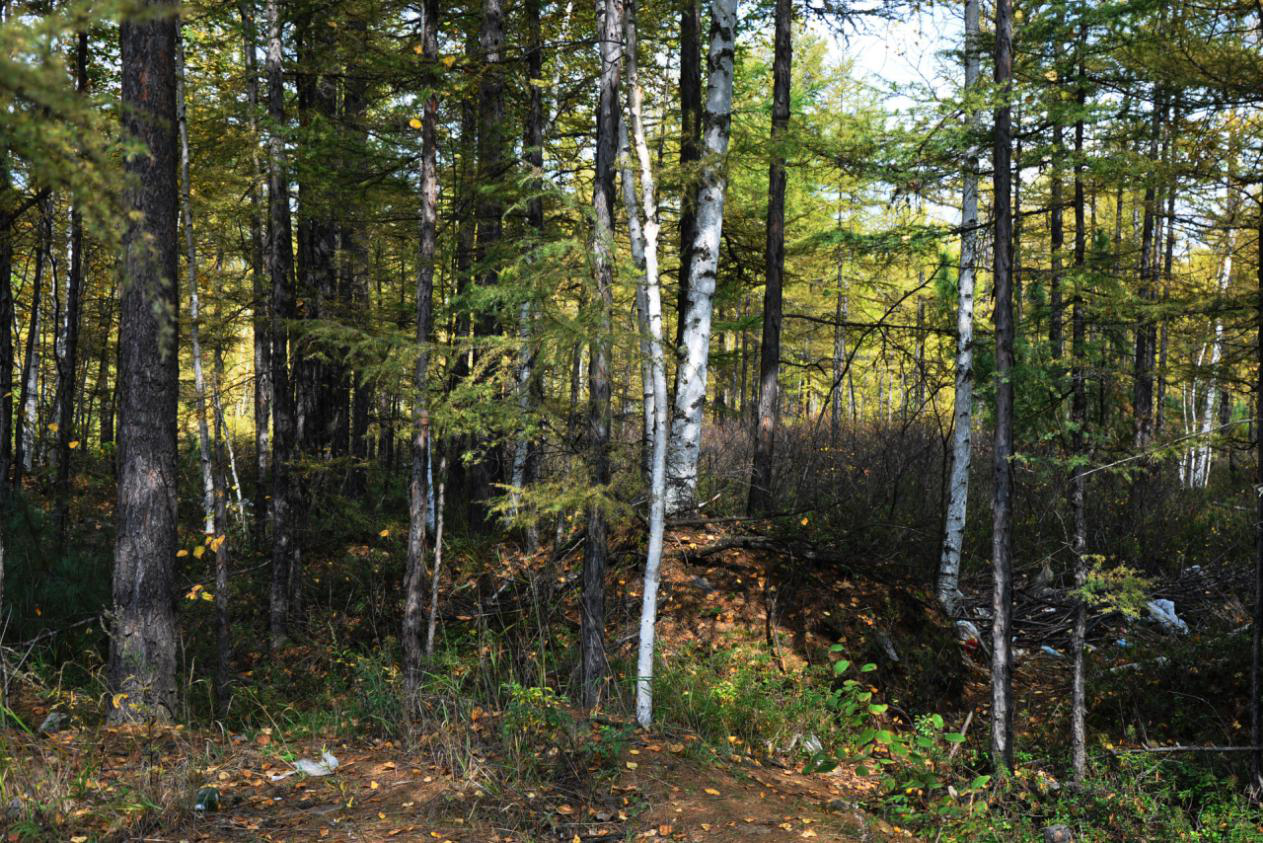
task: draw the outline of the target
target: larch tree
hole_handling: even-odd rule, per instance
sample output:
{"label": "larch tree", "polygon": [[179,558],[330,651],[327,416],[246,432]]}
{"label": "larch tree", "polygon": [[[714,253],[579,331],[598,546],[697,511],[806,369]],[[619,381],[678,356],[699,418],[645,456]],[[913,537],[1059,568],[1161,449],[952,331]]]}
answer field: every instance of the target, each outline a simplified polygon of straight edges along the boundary
{"label": "larch tree", "polygon": [[420,165],[420,223],[416,289],[416,319],[415,330],[417,353],[413,378],[413,418],[409,483],[409,528],[404,590],[404,614],[402,635],[406,705],[410,715],[421,676],[423,653],[421,637],[423,621],[426,555],[426,519],[431,491],[426,466],[431,434],[428,397],[429,385],[429,347],[432,334],[438,191],[437,149],[438,109],[437,81],[439,0],[427,0],[422,10],[421,55],[430,88],[425,94],[421,123],[422,141]]}
{"label": "larch tree", "polygon": [[787,175],[784,143],[790,117],[793,9],[791,0],[775,0],[772,117],[765,252],[765,282],[757,416],[751,478],[747,506],[748,514],[767,513],[773,502],[774,449],[780,408],[779,384],[785,252],[785,199]]}
{"label": "larch tree", "polygon": [[110,714],[114,720],[173,718],[175,711],[177,634],[175,624],[173,581],[178,515],[176,482],[178,375],[178,204],[176,116],[176,45],[178,5],[165,2],[145,2],[135,17],[125,17],[120,26],[123,127],[138,149],[125,160],[127,206],[131,211],[123,241],[124,287],[122,293],[119,334],[119,418],[117,528],[113,580],[114,615],[110,654],[110,679],[117,703]]}
{"label": "larch tree", "polygon": [[267,0],[266,11],[268,34],[266,68],[269,127],[268,144],[268,202],[269,206],[268,257],[270,285],[273,442],[271,519],[272,523],[271,577],[269,603],[269,630],[273,651],[282,647],[289,637],[290,595],[294,564],[291,473],[295,433],[294,406],[290,382],[289,349],[289,322],[294,316],[293,253],[288,171],[283,131],[286,124],[283,67],[283,23],[279,0]]}
{"label": "larch tree", "polygon": [[582,581],[580,645],[581,704],[590,710],[599,702],[607,668],[604,634],[605,610],[605,578],[608,561],[609,524],[603,496],[611,479],[610,450],[611,403],[610,365],[613,292],[615,263],[613,226],[620,103],[619,95],[622,59],[623,0],[604,0],[597,18],[597,44],[600,61],[596,139],[592,242],[594,293],[590,306],[594,309],[593,336],[590,342],[588,374],[588,447],[589,479],[596,496],[587,505]]}
{"label": "larch tree", "polygon": [[1080,22],[1080,34],[1077,41],[1078,64],[1076,88],[1077,113],[1074,129],[1074,172],[1073,199],[1075,223],[1073,296],[1072,301],[1072,398],[1071,419],[1073,462],[1070,495],[1073,525],[1072,548],[1074,584],[1080,595],[1075,604],[1072,637],[1073,670],[1071,711],[1072,765],[1075,781],[1081,784],[1087,773],[1086,708],[1086,677],[1084,655],[1086,641],[1087,607],[1081,593],[1087,582],[1086,450],[1087,398],[1086,386],[1087,344],[1084,290],[1086,283],[1086,252],[1087,226],[1085,206],[1084,163],[1085,128],[1083,112],[1087,102],[1086,77],[1083,53],[1087,26]]}
{"label": "larch tree", "polygon": [[993,763],[1000,771],[1013,769],[1012,649],[1011,632],[1013,606],[1011,544],[1013,467],[1013,358],[1014,330],[1011,239],[1012,235],[1011,180],[1012,12],[1009,0],[997,0],[995,11],[995,82],[1001,98],[994,114],[993,142],[994,262],[995,330],[996,336],[994,477],[993,496],[993,568],[991,708],[991,750]]}
{"label": "larch tree", "polygon": [[[56,425],[57,466],[54,520],[58,546],[65,547],[69,514],[72,452],[78,443],[75,437],[75,420],[76,380],[80,326],[86,262],[83,209],[76,200],[72,205],[70,221],[70,265],[67,279],[65,312],[63,318],[63,342],[57,360]],[[84,97],[88,90],[88,64],[89,44],[87,32],[79,31],[75,38],[75,81],[77,94]]]}
{"label": "larch tree", "polygon": [[246,122],[251,140],[250,159],[251,167],[248,193],[250,204],[249,230],[250,242],[249,262],[252,285],[252,359],[254,371],[253,410],[256,482],[253,503],[254,533],[256,544],[262,545],[269,511],[271,458],[272,380],[270,310],[270,284],[265,255],[269,248],[265,245],[261,192],[266,178],[258,144],[260,99],[258,56],[258,29],[254,0],[241,0],[238,7],[242,31],[242,62],[245,70]]}

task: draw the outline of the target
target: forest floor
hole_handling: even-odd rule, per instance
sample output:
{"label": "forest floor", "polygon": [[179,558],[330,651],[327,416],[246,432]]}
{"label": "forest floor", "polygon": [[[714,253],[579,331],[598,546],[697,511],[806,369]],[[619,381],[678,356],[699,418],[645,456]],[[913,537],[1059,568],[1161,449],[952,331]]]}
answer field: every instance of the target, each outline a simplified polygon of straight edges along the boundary
{"label": "forest floor", "polygon": [[[590,721],[568,711],[566,745],[585,748],[579,763],[562,746],[543,751],[550,773],[514,788],[476,768],[494,764],[502,713],[474,707],[449,734],[421,735],[419,748],[400,739],[349,739],[344,729],[289,737],[280,726],[233,733],[182,726],[108,726],[99,722],[99,709],[110,703],[73,692],[41,691],[11,699],[16,716],[33,727],[55,709],[73,715],[65,727],[48,734],[0,733],[0,787],[7,796],[7,841],[37,840],[374,841],[382,840],[525,841],[673,840],[678,841],[804,840],[871,841],[897,839],[911,833],[864,812],[860,807],[875,785],[844,765],[828,773],[804,774],[802,752],[793,745],[755,747],[732,735],[717,754],[712,741],[678,725],[662,733],[640,731],[626,718],[610,714]],[[845,580],[822,592],[801,581],[788,585],[761,552],[738,548],[712,552],[725,530],[677,530],[664,569],[660,642],[665,654],[723,650],[743,642],[771,646],[782,671],[804,663],[806,648],[825,653],[835,634],[816,635],[808,617],[829,615],[835,589],[842,593],[855,586]],[[639,582],[612,573],[611,640],[631,647],[623,626],[633,629]],[[318,760],[326,749],[340,762],[331,776],[278,778],[299,758]],[[198,791],[214,787],[219,803],[216,810],[194,811]],[[293,670],[313,661],[309,647],[295,647],[285,658]],[[458,594],[451,610],[452,617],[466,617]],[[466,752],[452,753],[451,741],[466,742]]]}
{"label": "forest floor", "polygon": [[[548,697],[525,716],[465,698],[409,740],[356,727],[271,713],[248,728],[105,726],[99,715],[111,701],[64,688],[17,689],[10,702],[17,716],[34,727],[52,710],[71,715],[64,727],[45,735],[0,730],[0,820],[8,819],[5,840],[369,841],[408,840],[588,843],[607,840],[743,841],[888,841],[916,836],[884,818],[877,782],[844,762],[828,773],[804,773],[804,745],[825,735],[832,717],[824,703],[789,710],[810,676],[827,675],[838,648],[856,662],[876,662],[872,689],[891,709],[879,719],[886,728],[910,730],[919,719],[909,712],[936,711],[974,743],[985,731],[988,690],[985,652],[969,650],[931,604],[928,591],[875,568],[856,569],[809,546],[711,524],[672,532],[664,564],[659,630],[662,657],[661,728],[641,731],[612,703],[591,720]],[[1068,662],[1040,652],[1040,641],[1057,641],[1065,609],[1035,609],[1015,674],[1023,745],[1047,745],[1064,717]],[[448,588],[446,623],[455,626],[514,609],[510,581],[559,583],[554,605],[571,627],[578,624],[570,562],[560,558],[505,557],[498,579],[477,583],[459,574]],[[632,658],[639,598],[637,535],[629,535],[610,572],[607,625],[612,664],[625,665]],[[314,640],[283,653],[286,675],[319,675],[339,659]],[[1018,809],[1050,810],[1055,766],[1034,758]],[[303,758],[318,760],[326,749],[340,762],[331,776],[279,776]],[[339,705],[358,691],[356,680],[321,699],[286,700],[286,711]],[[218,810],[194,811],[197,793],[214,787]],[[1153,677],[1139,672],[1122,674],[1141,694]],[[1118,634],[1103,621],[1095,635],[1101,642]],[[347,552],[363,564],[373,553],[353,548]],[[1109,663],[1136,658],[1121,650]]]}
{"label": "forest floor", "polygon": [[[79,780],[60,783],[73,798],[47,819],[49,826],[68,830],[65,837],[46,836],[25,825],[11,825],[5,839],[200,841],[524,841],[668,840],[683,841],[801,840],[868,841],[898,839],[902,831],[857,809],[867,783],[843,772],[805,776],[795,768],[751,759],[701,760],[686,741],[674,744],[639,735],[626,743],[621,770],[581,789],[547,785],[519,792],[488,792],[466,776],[428,762],[390,741],[292,744],[286,750],[312,759],[329,749],[341,762],[333,775],[321,778],[293,776],[274,782],[271,777],[291,768],[267,747],[240,740],[215,763],[192,769],[181,760],[197,753],[198,744],[223,738],[167,728],[111,727],[84,734],[72,729],[36,739],[38,746],[10,741],[7,748]],[[191,811],[190,796],[200,780],[217,789],[218,811]],[[137,827],[127,815],[143,812],[153,798],[172,800],[163,812]]]}

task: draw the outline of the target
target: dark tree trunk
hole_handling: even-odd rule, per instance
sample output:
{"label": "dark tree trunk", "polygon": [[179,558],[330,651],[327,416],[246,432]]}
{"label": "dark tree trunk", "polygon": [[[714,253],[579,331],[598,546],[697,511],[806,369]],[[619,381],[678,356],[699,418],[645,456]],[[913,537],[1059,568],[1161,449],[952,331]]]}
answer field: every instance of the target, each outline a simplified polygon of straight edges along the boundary
{"label": "dark tree trunk", "polygon": [[683,0],[681,6],[680,29],[680,113],[681,117],[680,162],[683,182],[681,200],[679,243],[680,262],[678,280],[676,333],[674,347],[678,349],[682,340],[688,301],[689,274],[696,231],[696,175],[694,171],[702,150],[701,137],[703,117],[702,74],[702,18],[699,0]]}
{"label": "dark tree trunk", "polygon": [[[67,283],[64,339],[58,361],[58,384],[56,397],[57,435],[57,471],[55,493],[54,523],[58,546],[64,546],[66,536],[70,490],[71,456],[74,426],[75,390],[81,304],[84,274],[84,239],[82,211],[76,203],[72,208],[70,223],[70,270]],[[87,91],[88,36],[86,32],[77,33],[75,70],[77,91],[82,97]]]}
{"label": "dark tree trunk", "polygon": [[771,508],[773,498],[774,445],[779,418],[779,365],[780,361],[784,259],[786,170],[784,139],[789,122],[792,51],[792,0],[777,0],[775,11],[771,148],[765,251],[765,290],[763,315],[758,410],[752,470],[747,506],[747,514],[765,513]]}
{"label": "dark tree trunk", "polygon": [[[476,212],[477,228],[475,259],[479,285],[489,289],[499,284],[498,266],[504,208],[501,192],[487,187],[503,182],[506,167],[505,144],[504,71],[501,53],[505,37],[503,0],[483,0],[483,12],[479,43],[483,65],[478,97],[478,179]],[[489,501],[503,477],[499,448],[485,450],[470,468],[470,495],[469,522],[474,529],[486,528],[490,522]],[[475,319],[474,330],[476,336],[487,337],[497,333],[499,320],[491,308],[485,305]]]}
{"label": "dark tree trunk", "polygon": [[[536,346],[533,341],[533,302],[528,300],[520,309],[519,328],[523,347],[519,355],[519,407],[524,417],[522,424],[527,426],[533,409],[543,403],[542,379],[535,369]],[[531,84],[526,123],[524,156],[527,164],[537,173],[543,173],[546,112],[543,93],[539,86]],[[527,0],[525,8],[528,28],[527,73],[530,79],[542,78],[544,61],[540,0]],[[538,474],[538,442],[524,433],[519,437],[517,446],[524,453],[514,455],[514,485],[525,489],[534,484]],[[543,244],[545,236],[545,211],[542,193],[545,186],[541,181],[531,181],[531,195],[526,202],[526,222],[537,242]],[[540,542],[538,523],[531,519],[525,530],[526,548],[532,553]]]}
{"label": "dark tree trunk", "polygon": [[[99,438],[102,447],[114,442],[114,412],[115,386],[109,381],[111,353],[110,340],[112,332],[117,291],[117,276],[115,276],[108,295],[102,305],[101,334],[101,344],[98,362],[98,374],[96,388],[100,405]],[[11,405],[6,401],[5,405],[11,413]]]}
{"label": "dark tree trunk", "polygon": [[[1252,787],[1256,793],[1263,793],[1263,495],[1256,495],[1256,551],[1251,666],[1251,694],[1250,701],[1251,743],[1253,747],[1251,770]],[[1263,488],[1263,248],[1260,248],[1258,260],[1258,276],[1256,310],[1257,321],[1255,415],[1256,483]],[[1263,244],[1263,206],[1261,206],[1258,228],[1259,242]]]}
{"label": "dark tree trunk", "polygon": [[269,118],[272,124],[269,139],[269,271],[271,291],[272,381],[273,386],[272,547],[269,622],[271,646],[274,651],[284,645],[289,635],[290,584],[296,577],[296,560],[293,542],[290,481],[295,432],[293,400],[290,385],[288,357],[288,321],[293,318],[293,254],[288,177],[283,130],[286,125],[282,63],[282,22],[278,0],[267,0],[268,35],[267,68]]}
{"label": "dark tree trunk", "polygon": [[[341,409],[335,434],[335,452],[348,451],[352,458],[352,466],[348,475],[348,494],[361,499],[366,491],[365,465],[368,453],[367,437],[373,390],[371,380],[364,376],[363,366],[359,366],[337,386],[337,401]],[[366,223],[360,217],[361,210],[357,204],[349,213],[351,219],[343,224],[341,238],[343,277],[339,296],[348,311],[347,316],[359,330],[367,333],[371,327],[371,309],[369,304],[367,237]],[[345,86],[343,112],[348,134],[348,148],[343,176],[349,196],[354,196],[362,159],[367,151],[367,126],[366,121],[368,80],[364,67],[358,65],[349,70]],[[361,44],[367,40],[367,21],[357,17],[349,25]],[[348,389],[352,390],[348,408]]]}
{"label": "dark tree trunk", "polygon": [[[596,295],[591,305],[596,309],[595,336],[590,340],[588,437],[590,481],[594,489],[603,489],[611,482],[610,445],[611,386],[609,372],[614,266],[613,243],[613,216],[615,196],[615,169],[618,141],[620,68],[622,59],[623,7],[620,0],[605,0],[598,12],[598,47],[601,60],[600,67],[593,204],[595,221],[593,243]],[[582,575],[581,622],[581,704],[589,710],[599,703],[607,669],[604,636],[605,577],[608,559],[608,524],[604,505],[599,501],[588,505],[586,539]]]}
{"label": "dark tree trunk", "polygon": [[[7,483],[13,452],[13,384],[14,350],[13,338],[14,304],[12,285],[13,243],[12,219],[7,208],[0,208],[0,501],[6,497]],[[7,192],[9,187],[8,154],[4,146],[0,144],[0,193]],[[108,345],[108,330],[105,341]]]}
{"label": "dark tree trunk", "polygon": [[[431,94],[424,104],[420,174],[421,215],[416,290],[416,339],[418,346],[413,382],[414,402],[411,442],[411,467],[409,489],[409,530],[404,595],[404,614],[402,634],[406,714],[411,717],[420,680],[424,652],[422,640],[426,557],[426,521],[430,493],[426,463],[430,434],[428,394],[429,345],[432,333],[433,285],[436,249],[438,178],[436,157],[438,113],[438,95]],[[439,0],[425,0],[421,33],[422,56],[431,89],[437,81]]]}
{"label": "dark tree trunk", "polygon": [[[1074,257],[1075,277],[1072,310],[1073,395],[1072,400],[1072,447],[1076,463],[1072,473],[1070,493],[1074,532],[1072,543],[1075,586],[1081,592],[1087,580],[1086,466],[1082,464],[1086,455],[1087,398],[1085,381],[1086,357],[1086,336],[1083,293],[1086,263],[1086,229],[1083,175],[1084,123],[1081,115],[1075,123],[1074,205],[1075,225]],[[1086,734],[1086,681],[1084,655],[1087,618],[1087,605],[1081,599],[1076,601],[1072,639],[1073,672],[1071,717],[1072,761],[1075,783],[1082,784],[1087,773]],[[1086,97],[1083,59],[1081,54],[1079,60],[1077,100],[1079,115],[1083,113]],[[1080,55],[1084,45],[1084,29],[1081,23],[1078,48]]]}
{"label": "dark tree trunk", "polygon": [[995,80],[1003,98],[994,115],[993,175],[994,181],[994,279],[996,347],[996,377],[993,509],[993,555],[992,708],[991,747],[993,762],[998,770],[1011,770],[1013,765],[1011,677],[1012,673],[1011,636],[1012,593],[1011,570],[1011,528],[1013,429],[1013,388],[1012,383],[1014,327],[1012,262],[1011,141],[1012,18],[1010,0],[997,0],[995,10]]}
{"label": "dark tree trunk", "polygon": [[1053,359],[1060,359],[1063,350],[1062,323],[1062,252],[1064,244],[1063,209],[1063,192],[1061,174],[1063,155],[1063,130],[1059,120],[1053,128],[1053,157],[1050,193],[1051,208],[1050,213],[1051,269],[1049,292],[1049,334],[1050,352]]}
{"label": "dark tree trunk", "polygon": [[[1156,327],[1147,308],[1154,299],[1152,252],[1155,248],[1156,189],[1151,176],[1144,191],[1141,251],[1139,266],[1141,316],[1136,326],[1135,343],[1133,402],[1134,420],[1134,446],[1137,451],[1146,450],[1152,438],[1153,414],[1154,366]],[[1162,95],[1156,90],[1149,154],[1150,161],[1156,163],[1158,137],[1161,124],[1161,107],[1157,102]],[[1147,478],[1139,482],[1148,482]]]}
{"label": "dark tree trunk", "polygon": [[176,687],[176,635],[173,584],[177,521],[177,406],[179,389],[176,98],[175,50],[178,5],[162,2],[145,2],[143,16],[120,23],[123,134],[142,151],[126,159],[127,205],[132,213],[123,240],[125,280],[120,311],[118,495],[113,596],[114,611],[110,658],[110,679],[119,703],[111,712],[111,720],[170,719],[174,714]]}
{"label": "dark tree trunk", "polygon": [[260,185],[264,178],[258,148],[259,71],[256,52],[258,39],[254,4],[251,0],[240,4],[243,32],[243,47],[248,114],[247,121],[250,130],[252,171],[249,189],[250,213],[250,264],[253,294],[252,312],[254,379],[254,409],[256,481],[253,506],[253,525],[255,545],[263,547],[270,498],[272,389],[271,336],[269,321],[269,286],[265,268],[265,249],[261,211]]}
{"label": "dark tree trunk", "polygon": [[[337,283],[336,256],[338,227],[333,217],[339,197],[332,185],[336,182],[337,154],[333,140],[337,118],[336,75],[326,66],[335,52],[334,30],[315,10],[305,10],[298,33],[299,61],[305,71],[298,75],[302,154],[296,158],[299,205],[300,254],[297,286],[302,308],[296,315],[307,324],[336,318]],[[322,347],[309,328],[303,328],[293,342],[299,451],[307,455],[329,455],[334,445],[334,433],[340,425],[336,388],[341,381],[336,349]]]}

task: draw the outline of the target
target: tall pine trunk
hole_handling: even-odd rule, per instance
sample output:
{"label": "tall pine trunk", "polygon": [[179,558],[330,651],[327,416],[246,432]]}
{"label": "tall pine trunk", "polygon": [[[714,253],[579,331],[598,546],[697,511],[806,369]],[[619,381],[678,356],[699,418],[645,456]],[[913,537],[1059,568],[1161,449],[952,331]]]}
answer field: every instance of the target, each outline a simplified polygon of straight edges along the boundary
{"label": "tall pine trunk", "polygon": [[173,585],[178,510],[177,499],[178,306],[178,209],[175,54],[178,5],[164,2],[145,2],[142,13],[120,24],[123,133],[140,151],[125,160],[127,207],[131,210],[123,240],[125,282],[120,311],[118,485],[110,669],[110,680],[118,702],[110,715],[112,720],[167,719],[174,717],[176,689],[176,634]]}
{"label": "tall pine trunk", "polygon": [[265,524],[269,509],[269,487],[271,466],[272,378],[269,286],[265,268],[265,246],[261,213],[260,186],[264,179],[263,168],[258,146],[259,72],[256,52],[258,37],[253,0],[247,0],[238,6],[242,20],[243,60],[246,76],[247,120],[251,141],[251,179],[248,193],[250,204],[250,264],[253,295],[252,310],[252,335],[254,374],[254,421],[256,481],[253,504],[254,535],[256,546],[263,547]]}
{"label": "tall pine trunk", "polygon": [[[613,213],[615,197],[615,171],[618,141],[620,72],[622,63],[623,7],[621,0],[605,0],[598,10],[598,46],[600,63],[593,200],[594,226],[592,242],[595,294],[590,305],[595,310],[589,356],[588,441],[589,483],[603,497],[611,480],[610,450],[611,388],[609,371],[615,254],[614,249]],[[580,638],[581,652],[581,704],[589,710],[599,703],[607,668],[604,640],[605,577],[608,560],[608,522],[603,499],[588,503],[586,515],[587,537],[583,559]]]}
{"label": "tall pine trunk", "polygon": [[766,513],[772,506],[775,438],[779,417],[779,382],[784,262],[786,169],[785,136],[789,121],[792,50],[792,0],[775,0],[771,150],[765,241],[765,282],[757,423],[755,431],[752,471],[747,504],[747,514]]}
{"label": "tall pine trunk", "polygon": [[[1251,700],[1250,709],[1251,743],[1254,748],[1251,754],[1251,784],[1256,793],[1263,793],[1263,495],[1256,495],[1255,573],[1251,665]],[[1257,320],[1255,416],[1256,484],[1263,489],[1263,246],[1258,255],[1256,313]],[[1258,201],[1261,209],[1258,227],[1259,243],[1263,243],[1263,193]]]}
{"label": "tall pine trunk", "polygon": [[1002,97],[994,115],[993,179],[994,201],[994,265],[996,352],[996,377],[993,509],[993,607],[991,690],[992,702],[991,748],[993,763],[999,771],[1011,770],[1013,765],[1011,617],[1012,611],[1011,553],[1013,422],[1013,388],[1012,384],[1014,329],[1012,260],[1011,145],[1012,14],[1009,0],[997,0],[995,11],[995,82]]}
{"label": "tall pine trunk", "polygon": [[[429,476],[426,470],[426,458],[430,443],[430,423],[428,411],[429,344],[431,339],[438,200],[437,145],[438,99],[432,92],[425,100],[422,122],[422,149],[420,165],[420,223],[416,299],[416,336],[417,348],[413,385],[413,415],[409,488],[409,524],[402,638],[407,714],[411,716],[420,679],[423,653],[421,637],[424,607],[426,539],[426,518],[429,507]],[[421,35],[422,57],[430,88],[437,84],[439,0],[426,0],[423,10]]]}
{"label": "tall pine trunk", "polygon": [[[70,223],[70,269],[67,282],[67,292],[62,353],[58,358],[58,387],[56,396],[57,444],[57,471],[55,491],[54,526],[59,546],[64,546],[69,518],[71,455],[75,429],[74,418],[81,304],[85,272],[83,217],[82,210],[77,201],[72,205]],[[77,92],[81,97],[87,93],[88,34],[80,31],[76,37],[76,52],[75,71]]]}
{"label": "tall pine trunk", "polygon": [[[1079,112],[1074,131],[1074,203],[1075,225],[1074,260],[1075,273],[1072,309],[1072,445],[1075,462],[1071,482],[1071,503],[1074,533],[1072,543],[1075,588],[1081,593],[1087,582],[1086,464],[1085,427],[1087,423],[1086,368],[1086,335],[1083,290],[1086,280],[1086,226],[1084,202],[1084,124],[1082,115],[1086,101],[1086,85],[1082,53],[1085,39],[1085,26],[1080,23],[1077,103]],[[1075,601],[1072,647],[1073,671],[1071,714],[1072,762],[1075,783],[1082,784],[1087,774],[1085,641],[1087,620],[1087,604],[1080,598]]]}
{"label": "tall pine trunk", "polygon": [[268,113],[271,124],[268,141],[269,207],[268,261],[271,292],[271,355],[273,392],[272,541],[269,623],[271,646],[274,651],[284,645],[289,636],[290,584],[295,574],[290,480],[295,431],[293,398],[290,386],[288,355],[288,321],[293,317],[293,254],[288,175],[283,132],[286,124],[282,59],[283,23],[278,0],[267,0],[268,43],[266,65],[268,89]]}

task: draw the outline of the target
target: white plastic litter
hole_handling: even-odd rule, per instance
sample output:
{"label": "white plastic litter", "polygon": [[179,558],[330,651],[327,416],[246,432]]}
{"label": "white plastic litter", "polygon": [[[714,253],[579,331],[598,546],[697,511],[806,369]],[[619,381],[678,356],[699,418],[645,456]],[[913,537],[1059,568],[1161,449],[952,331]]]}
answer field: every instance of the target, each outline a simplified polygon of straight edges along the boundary
{"label": "white plastic litter", "polygon": [[270,780],[274,782],[282,780],[299,772],[310,777],[322,777],[332,775],[339,765],[339,760],[325,749],[322,753],[322,761],[316,761],[305,759],[300,759],[294,763],[295,769],[286,773],[270,775]]}
{"label": "white plastic litter", "polygon": [[1156,599],[1146,603],[1151,618],[1168,631],[1187,634],[1189,630],[1187,623],[1176,614],[1174,602],[1168,599]]}
{"label": "white plastic litter", "polygon": [[1061,652],[1046,644],[1042,644],[1041,647],[1042,652],[1054,658],[1058,658],[1059,659],[1064,657]]}
{"label": "white plastic litter", "polygon": [[958,637],[962,642],[975,641],[980,641],[981,636],[979,631],[975,624],[967,620],[956,620],[955,625]]}

